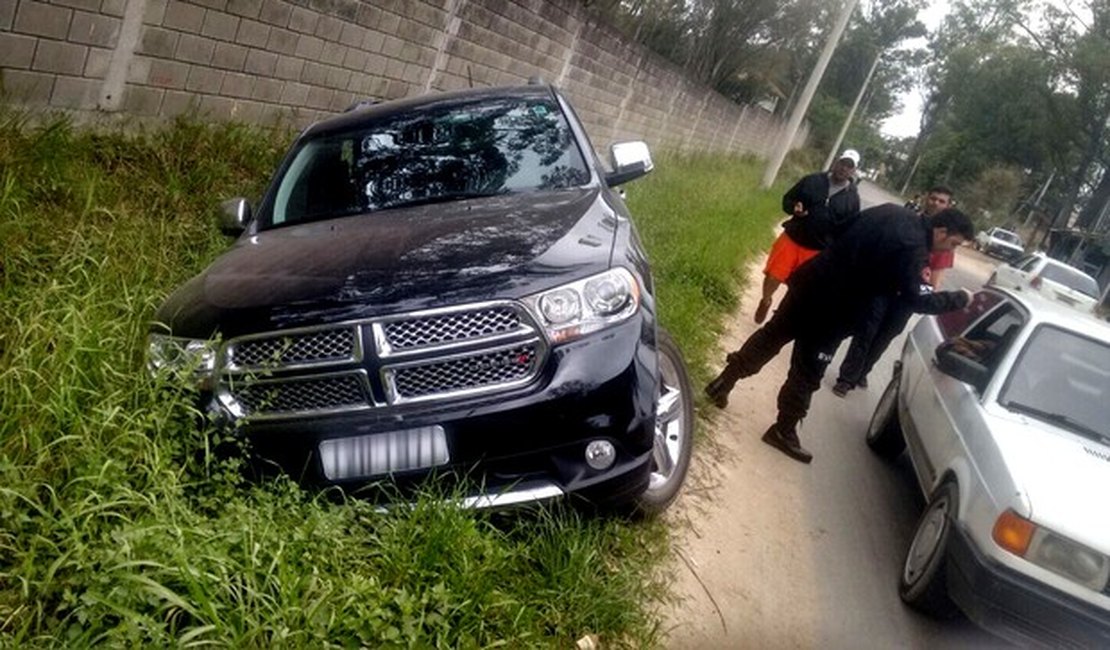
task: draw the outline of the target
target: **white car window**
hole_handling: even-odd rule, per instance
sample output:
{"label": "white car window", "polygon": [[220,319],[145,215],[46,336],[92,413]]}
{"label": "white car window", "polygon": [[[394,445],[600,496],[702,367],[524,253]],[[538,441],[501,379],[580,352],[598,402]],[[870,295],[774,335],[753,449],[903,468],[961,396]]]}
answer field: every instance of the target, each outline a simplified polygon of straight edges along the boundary
{"label": "white car window", "polygon": [[1022,312],[1012,302],[1004,302],[993,311],[973,326],[962,338],[978,343],[983,344],[982,353],[978,360],[991,371],[992,375],[998,363],[1011,346],[1026,319]]}
{"label": "white car window", "polygon": [[1044,278],[1094,298],[1099,298],[1099,288],[1094,279],[1076,269],[1050,261],[1040,275]]}

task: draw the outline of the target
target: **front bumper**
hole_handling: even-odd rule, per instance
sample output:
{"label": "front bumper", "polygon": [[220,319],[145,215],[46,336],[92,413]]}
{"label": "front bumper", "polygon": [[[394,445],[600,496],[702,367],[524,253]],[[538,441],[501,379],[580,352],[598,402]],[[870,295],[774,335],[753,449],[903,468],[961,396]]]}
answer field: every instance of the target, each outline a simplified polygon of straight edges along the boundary
{"label": "front bumper", "polygon": [[[340,485],[354,491],[389,479],[390,489],[383,492],[406,491],[433,477],[437,485],[450,489],[457,485],[469,486],[463,501],[468,505],[501,505],[574,494],[600,504],[624,502],[642,493],[648,484],[655,424],[654,415],[658,369],[653,330],[647,317],[639,315],[625,323],[552,349],[540,376],[529,385],[501,393],[439,403],[413,404],[341,415],[284,420],[242,421],[238,430],[249,439],[256,469],[278,469],[308,486]],[[444,427],[450,462],[434,468],[347,481],[331,481],[325,476],[318,451],[321,440],[374,434],[437,425]],[[585,464],[585,446],[592,440],[609,440],[617,450],[615,464],[600,472]]]}
{"label": "front bumper", "polygon": [[1024,250],[995,244],[988,244],[983,250],[988,254],[1002,259],[1009,260],[1017,259],[1024,255]]}
{"label": "front bumper", "polygon": [[991,632],[1018,644],[1062,648],[1110,648],[1110,612],[1070,596],[992,561],[980,552],[964,531],[956,529],[950,541],[946,576],[949,595],[971,620]]}

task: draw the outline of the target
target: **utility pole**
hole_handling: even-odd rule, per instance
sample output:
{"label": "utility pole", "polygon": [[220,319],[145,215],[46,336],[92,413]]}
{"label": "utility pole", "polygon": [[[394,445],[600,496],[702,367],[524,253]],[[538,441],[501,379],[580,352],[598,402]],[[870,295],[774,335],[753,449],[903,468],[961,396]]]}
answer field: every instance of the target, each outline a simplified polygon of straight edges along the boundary
{"label": "utility pole", "polygon": [[762,188],[769,188],[773,183],[792,144],[810,103],[822,78],[828,63],[844,31],[858,0],[845,0],[840,14],[799,99],[793,110],[787,125],[782,133],[765,171],[762,181]]}
{"label": "utility pole", "polygon": [[826,159],[823,169],[827,169],[831,168],[833,161],[854,118],[856,112],[879,64],[882,54],[881,50],[876,56],[856,97],[832,147]]}
{"label": "utility pole", "polygon": [[1043,185],[1035,191],[1035,195],[1031,202],[1028,215],[1023,224],[1023,228],[1028,228],[1029,224],[1035,215],[1041,201],[1054,179],[1057,171],[1055,169],[1051,172],[1049,177]]}
{"label": "utility pole", "polygon": [[922,147],[911,168],[901,188],[899,193],[904,196],[907,192],[913,177],[915,174],[924,152]]}

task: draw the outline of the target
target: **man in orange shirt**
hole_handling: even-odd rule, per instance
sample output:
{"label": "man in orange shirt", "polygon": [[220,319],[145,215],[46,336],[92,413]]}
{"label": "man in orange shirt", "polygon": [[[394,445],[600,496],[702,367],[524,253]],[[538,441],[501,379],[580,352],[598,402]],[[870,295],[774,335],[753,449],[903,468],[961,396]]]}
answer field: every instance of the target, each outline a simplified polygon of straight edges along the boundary
{"label": "man in orange shirt", "polygon": [[755,323],[763,323],[772,304],[773,294],[781,284],[786,282],[795,269],[816,255],[849,226],[859,214],[860,202],[853,175],[860,159],[858,152],[847,148],[827,172],[818,172],[804,177],[783,195],[783,211],[792,216],[783,226],[784,231],[774,242],[765,267],[761,300],[755,312]]}

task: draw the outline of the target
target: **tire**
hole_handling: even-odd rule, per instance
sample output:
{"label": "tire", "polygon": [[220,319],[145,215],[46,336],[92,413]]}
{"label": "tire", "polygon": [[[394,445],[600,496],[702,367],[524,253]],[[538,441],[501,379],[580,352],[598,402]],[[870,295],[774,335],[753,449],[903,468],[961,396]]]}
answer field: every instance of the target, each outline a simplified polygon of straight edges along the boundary
{"label": "tire", "polygon": [[637,514],[651,516],[661,513],[672,503],[677,496],[687,475],[692,453],[694,425],[694,396],[692,387],[681,351],[668,333],[660,328],[657,339],[660,381],[656,407],[657,411],[656,422],[655,447],[652,457],[652,471],[647,489],[635,499],[633,505]]}
{"label": "tire", "polygon": [[882,394],[870,421],[867,431],[866,438],[867,445],[876,454],[887,461],[896,459],[905,449],[905,441],[898,417],[897,402],[900,374],[895,373]]}
{"label": "tire", "polygon": [[929,615],[946,619],[956,614],[958,610],[947,594],[946,577],[947,548],[951,536],[958,504],[958,490],[955,482],[946,482],[940,486],[927,505],[919,521],[905,558],[899,581],[899,593],[902,600],[911,607]]}

